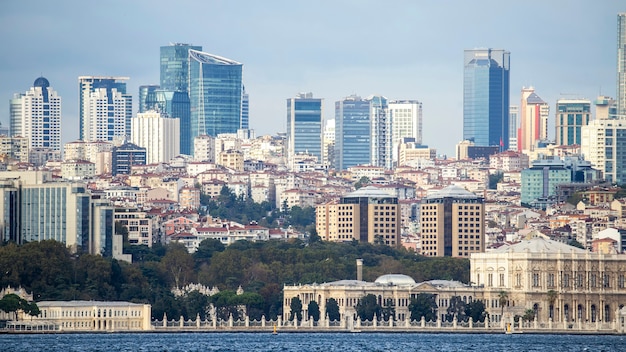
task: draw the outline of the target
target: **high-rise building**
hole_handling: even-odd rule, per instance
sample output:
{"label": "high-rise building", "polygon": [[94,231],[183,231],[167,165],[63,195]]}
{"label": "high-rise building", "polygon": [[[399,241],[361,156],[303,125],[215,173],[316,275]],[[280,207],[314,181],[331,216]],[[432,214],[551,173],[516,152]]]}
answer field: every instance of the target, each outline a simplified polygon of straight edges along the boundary
{"label": "high-rise building", "polygon": [[362,99],[360,96],[352,95],[342,100],[335,103],[335,147],[334,151],[335,163],[335,168],[339,170],[344,170],[352,166],[369,164],[371,159],[370,145],[371,141],[370,110],[370,102]]}
{"label": "high-rise building", "polygon": [[613,98],[606,96],[598,96],[594,102],[596,107],[595,118],[600,120],[607,119],[615,119],[617,116],[617,102]]}
{"label": "high-rise building", "polygon": [[130,120],[132,117],[132,96],[126,92],[126,81],[130,78],[124,77],[79,76],[80,120],[80,139],[84,141],[121,141],[130,135]]}
{"label": "high-rise building", "polygon": [[586,160],[590,161],[592,166],[602,172],[606,181],[613,183],[621,184],[626,182],[626,149],[626,119],[597,119],[589,122],[589,125],[581,127],[581,152]]}
{"label": "high-rise building", "polygon": [[556,145],[581,145],[581,127],[587,125],[591,119],[591,102],[586,99],[558,99],[556,105],[556,121],[555,125],[556,129]]}
{"label": "high-rise building", "polygon": [[618,13],[617,30],[617,101],[617,105],[619,117],[626,119],[626,12],[622,13]]}
{"label": "high-rise building", "polygon": [[223,133],[236,133],[240,129],[242,101],[242,73],[243,65],[239,62],[196,50],[189,49],[189,91],[191,107],[191,138],[205,134],[213,136]]}
{"label": "high-rise building", "polygon": [[370,165],[382,167],[387,169],[391,169],[393,164],[392,143],[392,120],[388,108],[387,97],[373,95],[365,99],[370,102],[371,137],[370,141],[371,155]]}
{"label": "high-rise building", "polygon": [[509,109],[509,146],[515,148],[517,147],[518,143],[517,137],[518,129],[519,110],[519,106],[515,105],[511,105]]}
{"label": "high-rise building", "polygon": [[242,88],[242,98],[241,119],[241,129],[247,130],[250,128],[249,125],[249,96],[245,89],[245,85]]}
{"label": "high-rise building", "polygon": [[499,146],[505,150],[509,148],[509,83],[510,53],[504,50],[488,49],[465,50],[464,71],[463,130],[463,139],[474,141],[476,146]]}
{"label": "high-rise building", "polygon": [[531,151],[535,149],[537,142],[547,140],[547,130],[549,114],[549,105],[536,94],[533,87],[525,88],[525,86],[522,91],[520,114],[521,120],[518,135],[518,144],[517,148],[518,152],[527,151]]}
{"label": "high-rise building", "polygon": [[354,240],[367,243],[384,244],[395,247],[400,245],[400,221],[401,215],[397,197],[371,186],[366,186],[344,196],[336,203],[331,203],[317,206],[316,213],[316,228],[320,237],[326,241],[341,242],[348,242]]}
{"label": "high-rise building", "polygon": [[141,147],[146,148],[146,164],[163,163],[168,163],[175,157],[179,155],[180,137],[180,120],[176,118],[172,118],[153,110],[143,113],[138,113],[137,116],[131,119],[131,142]]}
{"label": "high-rise building", "polygon": [[322,113],[322,98],[314,98],[312,93],[298,93],[296,97],[287,99],[287,148],[289,165],[293,166],[294,160],[294,156],[298,153],[307,153],[316,157],[320,163],[322,160],[322,126],[323,122]]}
{"label": "high-rise building", "polygon": [[173,43],[169,45],[160,47],[160,89],[168,91],[178,91],[187,92],[189,83],[188,81],[189,75],[189,50],[194,50],[201,51],[202,47],[189,44],[179,43]]}
{"label": "high-rise building", "polygon": [[14,137],[24,137],[28,139],[28,145],[29,149],[40,148],[57,151],[60,158],[61,142],[61,97],[51,88],[48,80],[43,77],[39,77],[34,82],[33,86],[26,93],[20,94],[16,94],[10,102],[10,135]]}
{"label": "high-rise building", "polygon": [[399,145],[404,138],[414,138],[414,142],[418,145],[423,144],[422,133],[422,103],[416,100],[393,100],[388,102],[389,114],[391,118],[392,138],[392,148],[393,162],[398,163],[398,149]]}
{"label": "high-rise building", "polygon": [[155,91],[161,88],[157,85],[140,85],[139,88],[139,103],[138,101],[139,107],[138,112],[141,113],[146,112],[154,108],[155,100],[156,102]]}
{"label": "high-rise building", "polygon": [[484,214],[484,199],[458,186],[452,185],[424,198],[420,205],[420,220],[422,236],[422,245],[421,254],[428,256],[447,256],[469,258],[472,253],[480,253],[485,251]]}
{"label": "high-rise building", "polygon": [[326,119],[323,134],[323,152],[322,164],[327,165],[331,168],[334,168],[334,156],[335,134],[335,119]]}

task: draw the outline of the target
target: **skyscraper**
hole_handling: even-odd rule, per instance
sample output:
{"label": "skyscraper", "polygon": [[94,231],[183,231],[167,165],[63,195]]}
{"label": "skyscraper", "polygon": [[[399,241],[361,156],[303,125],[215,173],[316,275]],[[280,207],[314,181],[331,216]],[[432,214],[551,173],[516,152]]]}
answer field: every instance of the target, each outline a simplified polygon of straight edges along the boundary
{"label": "skyscraper", "polygon": [[366,100],[370,102],[371,136],[370,142],[371,156],[370,165],[392,169],[393,154],[392,153],[392,122],[388,107],[387,98],[383,96],[371,95]]}
{"label": "skyscraper", "polygon": [[287,99],[287,149],[290,166],[292,165],[296,154],[305,152],[317,157],[318,162],[322,163],[322,99],[318,98],[313,98],[313,93],[298,93],[296,97]]}
{"label": "skyscraper", "polygon": [[398,148],[401,142],[405,138],[414,138],[415,144],[422,145],[422,103],[416,100],[396,100],[388,102],[389,114],[391,119],[392,137],[392,153],[394,162],[398,162]]}
{"label": "skyscraper", "polygon": [[589,122],[589,124],[581,127],[581,152],[586,160],[591,162],[592,167],[601,170],[606,180],[612,183],[621,184],[626,182],[626,149],[626,119],[597,119]]}
{"label": "skyscraper", "polygon": [[515,105],[510,105],[509,110],[509,145],[516,147],[518,143],[517,138],[518,128],[519,110],[519,106]]}
{"label": "skyscraper", "polygon": [[510,53],[504,50],[488,49],[465,50],[464,69],[463,131],[463,139],[474,141],[476,146],[499,146],[505,150],[509,148],[509,81]]}
{"label": "skyscraper", "polygon": [[80,117],[80,139],[84,141],[120,141],[130,136],[130,120],[132,117],[132,96],[126,92],[126,81],[130,78],[124,77],[79,76]]}
{"label": "skyscraper", "polygon": [[626,118],[626,12],[622,13],[618,13],[617,30],[617,99],[617,103],[619,118]]}
{"label": "skyscraper", "polygon": [[241,119],[240,128],[243,129],[247,130],[250,128],[249,125],[249,96],[245,89],[245,85],[242,88],[242,98]]}
{"label": "skyscraper", "polygon": [[547,130],[549,114],[549,105],[536,94],[533,87],[525,88],[522,88],[520,115],[521,120],[518,135],[518,143],[517,148],[518,152],[534,150],[537,142],[547,139]]}
{"label": "skyscraper", "polygon": [[342,100],[335,103],[335,147],[334,151],[335,163],[335,168],[339,170],[344,170],[352,166],[370,164],[370,158],[371,129],[370,122],[370,101],[362,100],[360,96],[352,95]]}
{"label": "skyscraper", "polygon": [[196,50],[189,49],[189,92],[191,107],[191,138],[205,134],[213,136],[223,133],[236,133],[241,126],[242,90],[242,73],[243,65],[239,62]]}
{"label": "skyscraper", "polygon": [[39,77],[34,82],[33,86],[30,90],[23,94],[16,94],[10,102],[10,135],[14,137],[20,136],[28,139],[28,145],[29,149],[38,148],[43,148],[58,151],[60,158],[61,124],[61,97],[51,88],[48,80],[43,77]]}
{"label": "skyscraper", "polygon": [[558,99],[556,106],[556,120],[555,124],[556,132],[556,145],[581,145],[581,127],[587,125],[591,119],[591,102],[586,99]]}
{"label": "skyscraper", "polygon": [[148,111],[154,109],[155,101],[155,91],[161,88],[157,85],[140,85],[139,88],[139,103],[138,101],[139,107],[138,112],[143,113]]}

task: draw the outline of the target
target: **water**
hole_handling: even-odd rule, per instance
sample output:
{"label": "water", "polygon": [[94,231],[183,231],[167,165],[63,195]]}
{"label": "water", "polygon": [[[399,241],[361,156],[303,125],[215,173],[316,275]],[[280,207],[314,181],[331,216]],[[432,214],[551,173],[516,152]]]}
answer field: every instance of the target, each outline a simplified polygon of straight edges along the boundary
{"label": "water", "polygon": [[544,335],[522,334],[509,335],[501,334],[438,334],[416,333],[280,333],[276,335],[269,333],[142,333],[88,334],[0,335],[0,352],[25,351],[29,352],[48,351],[126,351],[130,352],[157,351],[165,352],[202,351],[300,351],[346,352],[359,351],[392,351],[396,352],[413,351],[474,351],[487,352],[510,351],[559,351],[591,351],[595,352],[626,351],[626,336],[606,335]]}

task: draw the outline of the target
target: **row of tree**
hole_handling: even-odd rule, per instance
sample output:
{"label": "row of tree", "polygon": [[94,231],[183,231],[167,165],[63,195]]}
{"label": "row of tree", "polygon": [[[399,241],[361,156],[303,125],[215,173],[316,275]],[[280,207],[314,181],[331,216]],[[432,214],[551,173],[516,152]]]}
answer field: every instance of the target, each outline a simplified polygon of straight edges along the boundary
{"label": "row of tree", "polygon": [[18,311],[22,311],[26,314],[32,316],[36,316],[40,314],[40,311],[36,303],[28,301],[15,294],[11,293],[4,296],[0,301],[0,310],[9,313],[13,313],[15,317],[14,320],[18,320]]}
{"label": "row of tree", "polygon": [[[144,246],[130,246],[134,264],[83,253],[75,254],[69,252],[63,244],[53,241],[34,242],[21,245],[6,243],[0,246],[0,287],[22,287],[33,294],[35,300],[92,300],[125,301],[152,304],[153,317],[161,319],[164,313],[169,317],[195,318],[199,314],[205,318],[211,302],[220,315],[222,311],[233,312],[244,307],[251,317],[273,319],[282,314],[283,284],[326,282],[354,278],[356,274],[356,258],[362,258],[364,262],[363,275],[365,280],[373,281],[380,275],[393,273],[409,275],[419,282],[434,279],[448,279],[469,282],[469,261],[465,259],[445,258],[427,258],[406,250],[353,241],[348,243],[314,242],[308,243],[299,240],[258,242],[240,241],[225,248],[218,240],[204,240],[192,255],[181,244],[155,245],[151,248]],[[191,283],[197,283],[220,289],[220,295],[206,299],[195,294],[177,297],[171,292],[174,287],[183,287]],[[244,291],[244,295],[233,294],[240,286]]]}

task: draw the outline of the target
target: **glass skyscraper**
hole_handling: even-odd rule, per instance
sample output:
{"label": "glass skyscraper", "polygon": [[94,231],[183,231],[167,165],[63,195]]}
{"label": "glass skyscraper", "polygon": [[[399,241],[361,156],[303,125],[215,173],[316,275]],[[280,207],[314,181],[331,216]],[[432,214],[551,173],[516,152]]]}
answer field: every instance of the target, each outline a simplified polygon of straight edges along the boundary
{"label": "glass skyscraper", "polygon": [[154,95],[156,90],[160,88],[158,85],[140,85],[139,88],[139,113],[143,113],[148,111],[154,109],[154,106],[153,106],[155,99]]}
{"label": "glass skyscraper", "polygon": [[294,98],[287,99],[287,131],[288,155],[290,164],[293,162],[295,154],[304,152],[316,156],[318,162],[322,163],[322,99],[318,98],[313,98],[313,93],[300,93]]}
{"label": "glass skyscraper", "polygon": [[201,51],[202,47],[189,44],[178,43],[174,43],[167,46],[160,46],[160,89],[168,91],[179,91],[188,92],[188,76],[189,50],[191,49]]}
{"label": "glass skyscraper", "polygon": [[335,147],[334,151],[335,161],[335,167],[339,170],[344,170],[352,166],[369,164],[371,157],[370,153],[371,137],[370,114],[370,101],[362,100],[360,96],[353,95],[335,103]]}
{"label": "glass skyscraper", "polygon": [[464,67],[463,133],[464,140],[473,140],[476,146],[499,146],[504,150],[509,149],[509,79],[510,53],[504,50],[488,49],[475,49],[471,50],[465,50]]}
{"label": "glass skyscraper", "polygon": [[214,136],[223,133],[236,133],[241,126],[242,92],[242,77],[243,65],[239,62],[196,50],[189,49],[189,94],[191,106],[191,139],[204,134]]}
{"label": "glass skyscraper", "polygon": [[618,118],[626,118],[626,12],[622,13],[618,13],[617,30],[617,100],[617,108],[619,116]]}

